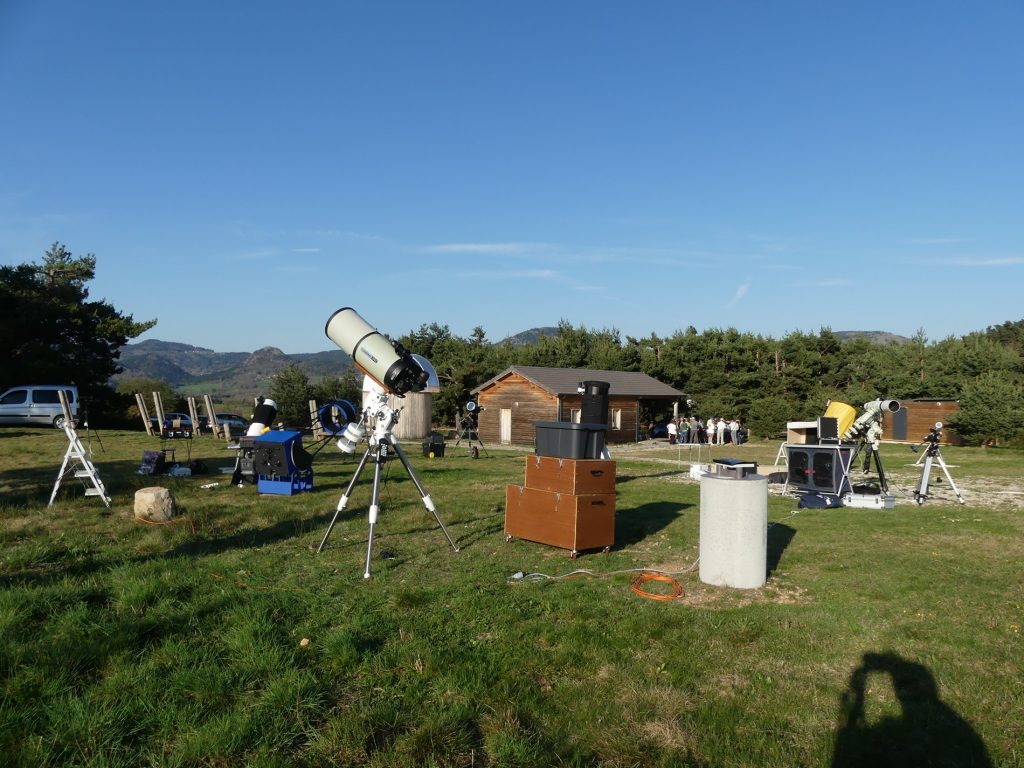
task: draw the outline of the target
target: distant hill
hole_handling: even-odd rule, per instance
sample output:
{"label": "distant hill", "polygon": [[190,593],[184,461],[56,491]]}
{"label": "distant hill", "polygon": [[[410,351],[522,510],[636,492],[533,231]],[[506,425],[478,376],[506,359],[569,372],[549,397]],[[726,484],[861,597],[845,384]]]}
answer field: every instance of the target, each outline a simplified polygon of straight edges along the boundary
{"label": "distant hill", "polygon": [[898,344],[903,344],[912,341],[908,337],[881,331],[839,331],[833,333],[839,338],[844,341],[858,339],[865,339],[871,342],[883,345]]}
{"label": "distant hill", "polygon": [[[315,382],[327,376],[340,376],[352,367],[351,357],[340,350],[290,355],[275,347],[267,347],[251,352],[219,352],[186,344],[152,339],[122,347],[120,361],[124,371],[113,379],[146,378],[165,380],[176,390],[191,394],[210,394],[219,398],[250,397],[265,390],[273,377],[288,364],[295,363]],[[839,331],[834,334],[842,340],[865,339],[877,344],[901,344],[911,341],[906,337],[880,331]],[[557,335],[558,327],[536,327],[508,337],[496,343],[500,345],[526,346],[537,342],[541,337]]]}
{"label": "distant hill", "polygon": [[558,327],[536,327],[505,338],[496,344],[501,345],[509,344],[514,347],[525,346],[535,343],[543,336],[553,336],[557,335]]}
{"label": "distant hill", "polygon": [[174,388],[187,393],[208,393],[220,398],[249,397],[264,390],[272,377],[290,363],[297,364],[314,382],[329,375],[340,375],[352,367],[351,357],[340,350],[316,353],[288,354],[274,347],[266,347],[251,353],[241,352],[218,353],[208,349],[180,343],[155,340],[148,340],[135,344],[128,344],[121,348],[120,363],[124,370],[113,381],[129,378],[149,378],[165,380]]}

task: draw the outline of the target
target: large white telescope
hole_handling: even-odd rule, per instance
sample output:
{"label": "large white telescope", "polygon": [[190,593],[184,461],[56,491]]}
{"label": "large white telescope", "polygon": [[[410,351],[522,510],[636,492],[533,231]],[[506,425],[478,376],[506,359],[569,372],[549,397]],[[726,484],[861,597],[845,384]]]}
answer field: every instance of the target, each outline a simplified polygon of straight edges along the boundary
{"label": "large white telescope", "polygon": [[420,392],[427,387],[430,375],[411,353],[399,344],[392,342],[370,325],[352,307],[343,307],[331,315],[326,324],[325,333],[338,347],[351,356],[356,366],[383,389],[400,397],[407,392]]}

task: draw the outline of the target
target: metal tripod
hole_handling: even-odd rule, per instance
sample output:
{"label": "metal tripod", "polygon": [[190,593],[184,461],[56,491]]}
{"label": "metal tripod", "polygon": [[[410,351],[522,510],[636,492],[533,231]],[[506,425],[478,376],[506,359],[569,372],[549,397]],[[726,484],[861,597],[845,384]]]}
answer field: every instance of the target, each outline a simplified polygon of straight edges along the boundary
{"label": "metal tripod", "polygon": [[411,467],[406,455],[398,443],[387,435],[377,438],[368,446],[356,469],[352,478],[340,500],[336,511],[316,551],[318,553],[323,549],[338,517],[347,505],[352,492],[366,464],[372,460],[374,464],[374,471],[372,497],[368,515],[369,525],[369,534],[364,577],[370,579],[374,532],[379,510],[379,501],[382,467],[388,460],[392,450],[398,457],[421,496],[425,507],[434,517],[454,551],[458,553],[459,549],[438,514],[432,500]]}
{"label": "metal tripod", "polygon": [[463,417],[469,420],[462,423],[462,427],[454,445],[457,447],[464,437],[466,439],[470,458],[479,458],[479,450],[473,445],[474,441],[478,443],[480,447],[486,455],[486,450],[483,442],[479,436],[479,427],[476,419],[471,417]]}
{"label": "metal tripod", "polygon": [[865,451],[863,467],[863,472],[866,474],[870,472],[872,459],[873,459],[877,470],[879,485],[879,489],[882,494],[888,495],[888,484],[881,460],[877,445],[872,443],[861,443],[858,447],[851,462],[851,465],[855,462],[859,454],[863,451]]}
{"label": "metal tripod", "polygon": [[924,456],[924,461],[917,489],[915,491],[915,500],[919,506],[928,498],[929,483],[933,460],[937,462],[950,486],[953,490],[960,504],[965,504],[965,500],[952,479],[947,466],[942,456],[936,439],[930,442]]}

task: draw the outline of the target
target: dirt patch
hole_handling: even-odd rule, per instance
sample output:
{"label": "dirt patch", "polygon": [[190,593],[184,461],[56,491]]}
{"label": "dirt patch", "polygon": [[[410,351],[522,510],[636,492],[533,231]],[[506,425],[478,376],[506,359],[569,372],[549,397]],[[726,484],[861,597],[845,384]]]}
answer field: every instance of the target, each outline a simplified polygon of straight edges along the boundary
{"label": "dirt patch", "polygon": [[[958,476],[957,467],[951,465],[949,472],[966,505],[984,508],[1002,507],[1017,510],[1024,510],[1024,467],[1019,477],[974,475],[967,477]],[[699,483],[689,475],[691,462],[686,456],[687,448],[683,448],[682,459],[650,455],[656,452],[664,453],[668,446],[666,442],[649,440],[626,446],[615,446],[615,458],[631,458],[676,468],[679,474],[659,476],[659,481],[686,483]],[[921,478],[922,468],[913,464],[894,469],[885,466],[890,493],[898,506],[907,505],[917,506],[914,495]],[[938,465],[933,465],[929,478],[929,497],[925,504],[959,504],[956,494]],[[762,474],[786,472],[786,465],[774,466],[762,464],[757,470]],[[855,486],[864,479],[875,480],[876,474],[864,476],[856,469],[850,475]],[[770,484],[770,492],[780,496],[784,486],[780,484]]]}

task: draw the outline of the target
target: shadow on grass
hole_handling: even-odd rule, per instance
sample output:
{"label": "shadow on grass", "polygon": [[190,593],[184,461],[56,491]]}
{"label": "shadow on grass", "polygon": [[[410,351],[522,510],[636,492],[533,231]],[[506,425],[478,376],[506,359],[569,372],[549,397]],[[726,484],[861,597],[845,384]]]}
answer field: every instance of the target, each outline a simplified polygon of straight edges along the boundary
{"label": "shadow on grass", "polygon": [[776,523],[768,528],[767,535],[767,577],[771,577],[777,568],[784,552],[796,534],[795,529],[783,524]]}
{"label": "shadow on grass", "polygon": [[681,470],[669,470],[651,474],[629,475],[616,475],[616,484],[621,484],[630,482],[639,479],[651,479],[663,477],[685,475],[687,471]]}
{"label": "shadow on grass", "polygon": [[246,549],[263,546],[287,539],[291,539],[312,528],[321,527],[326,531],[326,526],[335,513],[327,512],[304,518],[286,518],[266,528],[247,528],[226,536],[202,540],[190,540],[175,546],[159,557],[173,557],[217,554],[234,549]]}
{"label": "shadow on grass", "polygon": [[33,430],[17,429],[9,427],[0,428],[0,439],[5,438],[19,438],[34,434]]}
{"label": "shadow on grass", "polygon": [[615,520],[615,540],[617,549],[639,543],[649,536],[661,530],[679,518],[683,511],[695,505],[670,502],[653,502],[633,508],[618,511]]}
{"label": "shadow on grass", "polygon": [[[993,765],[983,741],[970,724],[940,699],[936,681],[928,668],[891,653],[865,653],[860,666],[852,673],[848,687],[841,697],[839,725],[834,746],[832,768],[860,768],[864,766],[937,766],[989,768]],[[900,715],[880,717],[876,722],[869,722],[865,714],[869,693],[879,691],[880,684],[890,684],[900,707]]]}
{"label": "shadow on grass", "polygon": [[[263,528],[248,527],[220,537],[193,539],[180,543],[164,552],[111,559],[99,556],[93,551],[65,551],[67,547],[55,545],[52,551],[47,552],[45,560],[0,575],[0,588],[31,585],[38,586],[69,578],[77,578],[108,570],[115,565],[130,563],[142,563],[157,560],[220,554],[231,550],[256,548],[305,535],[311,531],[324,531],[334,512],[323,512],[304,517],[289,517]],[[97,509],[110,514],[102,505]],[[176,519],[188,519],[187,515]],[[318,532],[316,542],[321,540]],[[345,519],[346,515],[342,515],[339,520]]]}

